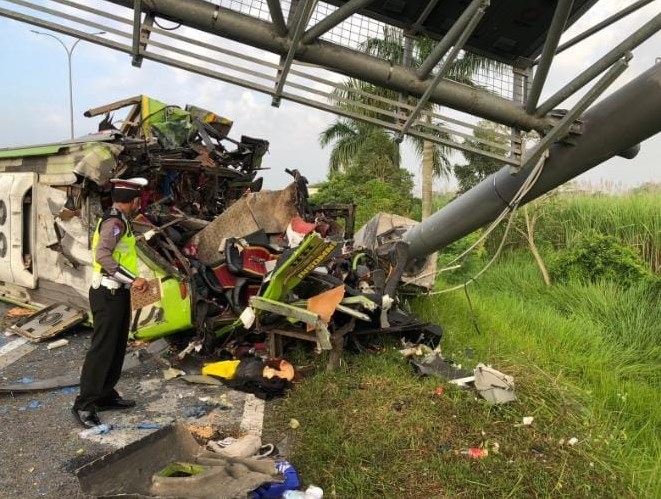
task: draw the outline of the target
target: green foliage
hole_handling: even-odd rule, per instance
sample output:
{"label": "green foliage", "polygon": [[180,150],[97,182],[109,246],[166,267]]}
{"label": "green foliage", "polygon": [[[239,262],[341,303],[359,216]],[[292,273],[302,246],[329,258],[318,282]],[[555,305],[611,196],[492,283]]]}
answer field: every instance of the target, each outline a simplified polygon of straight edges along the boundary
{"label": "green foliage", "polygon": [[331,174],[344,171],[357,162],[364,164],[377,165],[381,163],[386,163],[386,167],[399,166],[400,162],[400,153],[398,144],[394,141],[392,135],[380,127],[350,119],[338,119],[320,134],[320,146],[325,147],[332,144],[332,150],[329,162],[329,170]]}
{"label": "green foliage", "polygon": [[[398,339],[381,336],[372,342],[382,347],[369,354],[345,354],[342,369],[325,373],[323,359],[317,360],[318,372],[299,383],[289,396],[269,406],[265,424],[265,438],[277,442],[286,434],[292,450],[289,458],[301,474],[304,484],[314,483],[338,498],[517,497],[657,497],[661,486],[661,398],[658,367],[661,357],[658,338],[661,309],[657,306],[660,289],[648,282],[625,289],[612,283],[585,284],[577,282],[547,288],[538,278],[535,265],[522,255],[501,261],[470,290],[474,309],[470,309],[462,292],[418,299],[412,304],[419,318],[442,324],[446,333],[441,344],[443,355],[471,369],[481,360],[514,377],[518,402],[492,407],[470,390],[460,390],[438,377],[417,377],[397,352]],[[482,447],[489,449],[488,458],[478,461],[465,460],[458,452],[461,448]],[[477,336],[470,321],[474,310],[482,333]],[[296,431],[287,427],[291,417],[302,423]],[[532,426],[521,426],[523,416],[534,416]],[[433,395],[439,385],[445,389],[442,395]],[[566,442],[574,436],[579,442],[573,446]]]}
{"label": "green foliage", "polygon": [[653,194],[658,196],[661,192],[661,183],[657,182],[645,182],[632,190],[632,194]]}
{"label": "green foliage", "polygon": [[[595,232],[613,235],[641,256],[648,268],[655,273],[661,273],[661,196],[645,192],[623,195],[573,195],[561,194],[544,206],[544,215],[539,219],[535,232],[535,238],[539,247],[549,250],[570,248],[576,245],[584,233]],[[526,239],[515,231],[510,231],[507,249],[514,251],[527,248]],[[487,250],[492,253],[500,242],[502,227],[487,240]]]}
{"label": "green foliage", "polygon": [[484,259],[486,252],[483,242],[464,257],[456,262],[451,262],[477,241],[482,234],[482,230],[478,230],[459,240],[452,243],[439,252],[437,265],[439,269],[450,266],[461,264],[460,268],[443,273],[443,278],[446,283],[453,284],[463,283],[474,275],[484,263]]}
{"label": "green foliage", "polygon": [[629,285],[647,276],[648,272],[641,259],[634,250],[625,246],[615,237],[596,233],[590,233],[584,235],[575,246],[561,251],[554,255],[550,262],[550,271],[555,281],[566,282],[573,279],[581,281],[594,282],[601,280],[612,280],[624,285]]}
{"label": "green foliage", "polygon": [[[459,165],[454,165],[454,174],[459,184],[459,191],[464,192],[470,189],[487,177],[500,169],[504,165],[501,161],[489,158],[473,152],[467,151],[461,151],[468,162],[467,164]],[[502,126],[485,121],[481,121],[473,133],[475,139],[466,139],[465,144],[477,149],[496,154],[503,154],[503,149],[493,145],[484,144],[483,141],[486,141],[507,147],[509,140],[500,134],[506,133],[506,129]]]}
{"label": "green foliage", "polygon": [[319,191],[311,197],[311,202],[315,204],[346,203],[353,203],[357,204],[355,227],[359,228],[380,211],[394,213],[410,217],[413,206],[413,198],[411,193],[413,186],[412,175],[406,170],[392,166],[382,177],[376,173],[384,168],[384,163],[375,162],[371,163],[373,153],[365,153],[363,157],[367,162],[364,167],[360,162],[356,164],[343,173],[337,173],[329,176],[328,180],[319,185]]}
{"label": "green foliage", "polygon": [[[661,347],[658,342],[661,320],[661,285],[658,280],[644,280],[627,288],[606,280],[595,283],[573,281],[548,288],[539,280],[534,263],[522,251],[499,261],[471,290],[472,311],[461,291],[420,300],[413,304],[417,315],[423,319],[442,324],[444,328],[443,353],[466,366],[474,365],[475,359],[483,360],[515,377],[520,408],[535,417],[536,431],[551,431],[555,428],[568,437],[573,420],[581,425],[574,435],[579,439],[574,456],[566,462],[569,470],[579,455],[587,456],[594,465],[592,477],[604,485],[616,476],[624,482],[619,493],[593,490],[593,495],[600,497],[657,497],[661,486],[661,405],[660,377]],[[474,311],[483,335],[476,335],[471,320]],[[548,440],[547,452],[560,448],[557,440]],[[502,366],[510,364],[525,366],[519,376],[512,368]],[[562,488],[567,497],[579,497],[578,491]],[[551,386],[555,387],[561,400],[553,400]],[[467,358],[465,352],[467,345],[473,348],[472,358]],[[543,414],[558,409],[556,414]]]}

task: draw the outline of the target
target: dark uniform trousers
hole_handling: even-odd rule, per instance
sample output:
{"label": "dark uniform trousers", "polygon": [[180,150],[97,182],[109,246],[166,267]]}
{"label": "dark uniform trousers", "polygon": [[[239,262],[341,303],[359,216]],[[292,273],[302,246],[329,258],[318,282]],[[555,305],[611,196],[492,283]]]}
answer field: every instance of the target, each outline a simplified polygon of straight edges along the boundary
{"label": "dark uniform trousers", "polygon": [[120,378],[128,337],[131,316],[130,295],[129,289],[123,287],[113,291],[101,285],[98,289],[90,288],[89,295],[89,300],[93,318],[93,333],[91,345],[86,355],[81,374],[80,393],[74,404],[74,409],[90,411],[94,409],[95,404],[101,404],[105,401],[113,399],[119,396],[114,388]]}

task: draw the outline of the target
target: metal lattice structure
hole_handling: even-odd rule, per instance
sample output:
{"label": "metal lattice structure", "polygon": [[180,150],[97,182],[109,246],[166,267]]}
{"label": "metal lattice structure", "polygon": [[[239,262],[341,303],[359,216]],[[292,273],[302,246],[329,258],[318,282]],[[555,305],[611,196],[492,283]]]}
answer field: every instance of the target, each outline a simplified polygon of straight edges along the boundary
{"label": "metal lattice structure", "polygon": [[[578,42],[572,40],[558,48],[561,33],[598,0],[557,0],[536,11],[524,0],[456,0],[450,2],[385,0],[186,0],[106,0],[107,9],[72,0],[0,0],[0,12],[2,16],[86,40],[131,55],[135,66],[147,59],[269,94],[277,107],[281,98],[384,127],[401,136],[406,134],[487,156],[518,168],[537,160],[542,151],[523,151],[520,131],[533,129],[545,136],[547,145],[570,133],[580,133],[580,115],[626,67],[632,49],[661,29],[661,13],[655,17],[542,104],[538,101],[554,54]],[[364,53],[367,41],[382,40],[386,31],[404,40],[405,55],[399,61]],[[471,86],[454,80],[452,67],[469,53],[499,63],[470,72]],[[591,97],[565,115],[554,113],[552,109],[604,72],[603,78],[587,94]],[[415,68],[409,63],[414,52],[406,48],[407,41],[423,38],[433,43],[433,50]],[[497,130],[498,143],[490,143],[473,136],[481,118],[502,125]],[[652,1],[640,0],[576,38],[584,38]],[[104,34],[89,34],[89,30],[101,30]],[[518,27],[528,22],[526,30]],[[383,89],[375,94],[373,88]]]}

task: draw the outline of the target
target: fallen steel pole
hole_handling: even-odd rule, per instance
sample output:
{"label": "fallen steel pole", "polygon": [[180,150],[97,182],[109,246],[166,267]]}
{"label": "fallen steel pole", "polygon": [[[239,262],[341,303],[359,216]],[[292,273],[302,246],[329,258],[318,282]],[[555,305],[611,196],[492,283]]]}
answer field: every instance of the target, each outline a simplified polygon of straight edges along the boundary
{"label": "fallen steel pole", "polygon": [[[571,144],[556,142],[549,149],[549,155],[539,178],[521,204],[531,201],[573,178],[615,156],[634,157],[637,145],[661,131],[661,61],[602,101],[590,108],[582,117],[582,133],[574,137]],[[534,165],[529,164],[514,175],[510,166],[506,166],[404,234],[403,239],[410,244],[409,255],[411,260],[418,259],[441,249],[496,219],[505,208],[526,179]]]}

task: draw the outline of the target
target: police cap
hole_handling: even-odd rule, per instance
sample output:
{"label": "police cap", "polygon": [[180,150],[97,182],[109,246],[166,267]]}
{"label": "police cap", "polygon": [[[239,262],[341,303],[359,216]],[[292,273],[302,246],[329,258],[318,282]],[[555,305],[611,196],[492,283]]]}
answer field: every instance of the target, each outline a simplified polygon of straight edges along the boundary
{"label": "police cap", "polygon": [[143,188],[148,185],[147,179],[139,177],[126,179],[114,178],[109,181],[112,185],[111,196],[114,201],[124,202],[128,202],[141,195]]}

